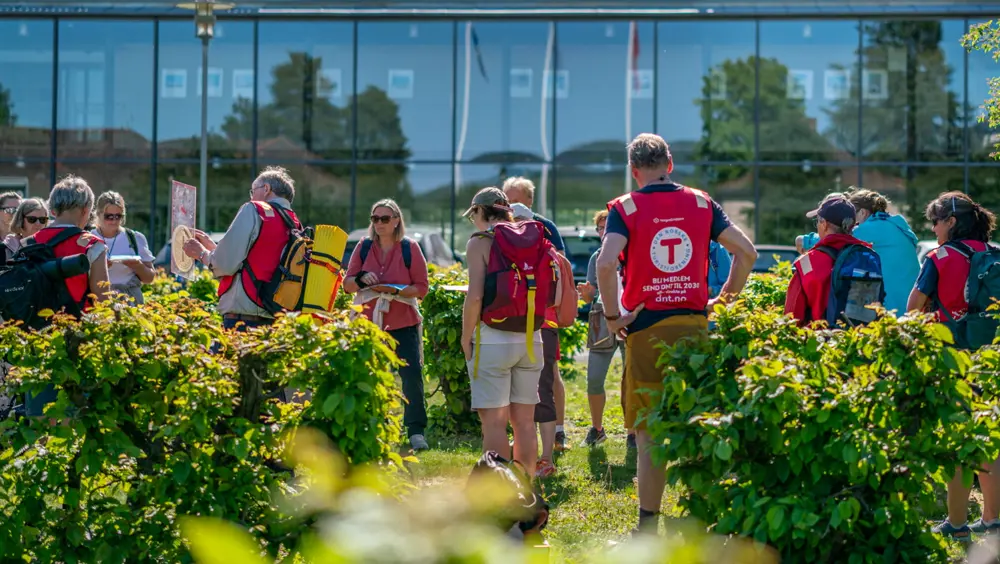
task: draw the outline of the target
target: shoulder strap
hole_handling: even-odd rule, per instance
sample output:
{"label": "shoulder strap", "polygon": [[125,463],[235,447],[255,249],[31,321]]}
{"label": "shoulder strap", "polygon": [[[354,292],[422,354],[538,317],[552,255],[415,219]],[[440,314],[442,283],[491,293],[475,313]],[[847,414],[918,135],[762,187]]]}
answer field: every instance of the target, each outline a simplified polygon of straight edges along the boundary
{"label": "shoulder strap", "polygon": [[[74,227],[66,227],[45,244],[50,247],[53,248],[64,242],[74,236],[85,233],[80,228]],[[34,238],[32,238],[33,242]]]}
{"label": "shoulder strap", "polygon": [[368,236],[362,239],[360,246],[360,262],[362,266],[363,266],[370,252],[372,245],[373,241]]}
{"label": "shoulder strap", "polygon": [[817,250],[830,257],[835,262],[843,249],[837,250],[831,247],[824,245],[816,245],[812,249]]}
{"label": "shoulder strap", "polygon": [[124,228],[125,232],[129,241],[130,246],[135,254],[138,256],[139,252],[136,235],[134,231],[128,228]]}
{"label": "shoulder strap", "polygon": [[299,228],[299,226],[295,220],[293,220],[288,212],[284,207],[273,202],[267,203],[276,210],[281,218],[285,224],[290,230],[294,230]]}
{"label": "shoulder strap", "polygon": [[962,241],[954,240],[956,241],[948,241],[943,245],[954,249],[964,256],[969,259],[977,252],[968,245]]}
{"label": "shoulder strap", "polygon": [[405,267],[408,269],[410,268],[412,261],[412,246],[415,242],[408,237],[404,237],[402,241],[401,252]]}

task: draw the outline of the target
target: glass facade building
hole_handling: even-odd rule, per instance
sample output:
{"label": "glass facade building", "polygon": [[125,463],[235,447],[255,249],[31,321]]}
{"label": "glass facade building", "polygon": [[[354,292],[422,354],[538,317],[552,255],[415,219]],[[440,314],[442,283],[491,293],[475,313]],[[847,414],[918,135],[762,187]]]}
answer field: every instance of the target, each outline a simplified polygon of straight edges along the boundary
{"label": "glass facade building", "polygon": [[[459,217],[475,191],[512,175],[527,175],[537,184],[536,206],[563,226],[584,225],[610,199],[631,188],[623,147],[638,132],[656,132],[671,144],[676,163],[675,180],[707,190],[758,243],[786,244],[811,227],[803,214],[828,192],[857,185],[885,192],[923,238],[930,234],[921,210],[938,192],[962,189],[1000,212],[1000,169],[990,155],[999,137],[977,118],[999,66],[984,52],[967,53],[959,42],[969,25],[989,18],[976,12],[929,14],[914,8],[882,15],[841,13],[737,15],[699,13],[682,18],[651,15],[645,18],[580,14],[522,17],[515,10],[491,17],[270,14],[261,9],[220,15],[210,52],[208,86],[209,167],[207,192],[209,230],[224,230],[243,201],[255,172],[268,164],[288,167],[298,183],[294,206],[306,222],[364,227],[373,201],[390,196],[402,205],[409,223],[441,230],[461,243],[472,228]],[[64,9],[29,11],[0,9],[0,184],[44,197],[55,180],[71,172],[87,178],[96,191],[117,190],[128,200],[130,225],[149,234],[157,247],[165,241],[171,178],[198,185],[201,113],[201,47],[190,16],[171,10],[127,13]]]}

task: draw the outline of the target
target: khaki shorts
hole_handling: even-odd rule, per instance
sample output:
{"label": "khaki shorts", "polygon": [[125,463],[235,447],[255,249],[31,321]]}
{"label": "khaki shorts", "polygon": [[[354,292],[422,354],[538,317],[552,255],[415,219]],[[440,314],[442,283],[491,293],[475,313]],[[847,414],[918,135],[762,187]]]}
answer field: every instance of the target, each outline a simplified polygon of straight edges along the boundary
{"label": "khaki shorts", "polygon": [[625,368],[623,378],[622,400],[625,417],[625,427],[629,429],[645,429],[645,423],[641,421],[635,426],[640,413],[654,406],[651,391],[661,391],[664,386],[664,376],[662,368],[657,368],[657,362],[661,351],[655,346],[660,342],[670,345],[687,336],[707,335],[708,322],[707,317],[700,315],[678,315],[667,318],[652,326],[637,333],[629,334],[626,340]]}
{"label": "khaki shorts", "polygon": [[[472,395],[472,409],[502,408],[514,403],[518,404],[535,405],[539,400],[538,386],[543,364],[542,346],[537,342],[534,347],[535,363],[528,359],[526,342],[512,344],[492,344],[474,345],[473,360],[467,361]],[[476,368],[476,355],[478,351],[478,372]]]}

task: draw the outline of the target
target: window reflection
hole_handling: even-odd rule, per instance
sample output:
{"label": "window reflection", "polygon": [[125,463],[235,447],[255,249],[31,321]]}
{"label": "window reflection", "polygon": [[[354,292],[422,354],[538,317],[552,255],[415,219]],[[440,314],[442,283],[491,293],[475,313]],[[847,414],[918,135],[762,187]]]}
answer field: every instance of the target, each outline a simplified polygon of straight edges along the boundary
{"label": "window reflection", "polygon": [[419,160],[450,160],[452,156],[452,97],[453,23],[422,21],[410,23],[375,23],[363,22],[358,25],[357,84],[358,131],[357,135],[358,153],[362,159]]}
{"label": "window reflection", "polygon": [[115,191],[120,193],[125,200],[127,208],[127,223],[129,227],[148,235],[150,228],[150,207],[151,183],[149,164],[139,163],[57,162],[57,180],[71,174],[85,178],[97,197],[105,191]]}
{"label": "window reflection", "polygon": [[5,20],[0,20],[0,34],[4,39],[0,46],[0,158],[22,159],[36,157],[49,157],[51,152],[51,119],[53,91],[52,82],[53,48],[53,22],[45,20]]}
{"label": "window reflection", "polygon": [[671,145],[675,158],[681,162],[702,161],[752,161],[754,157],[755,22],[700,22],[678,21],[658,23],[659,55],[657,73],[657,128]]}
{"label": "window reflection", "polygon": [[455,82],[455,98],[457,107],[455,129],[456,140],[455,159],[461,161],[527,162],[552,158],[553,114],[552,99],[543,97],[542,85],[546,60],[552,65],[552,49],[548,46],[554,25],[540,22],[459,22],[458,27],[458,72]]}
{"label": "window reflection", "polygon": [[57,100],[58,158],[143,158],[149,155],[153,121],[153,21],[61,20],[59,24],[59,62]]}
{"label": "window reflection", "polygon": [[612,163],[618,167],[624,158],[623,145],[639,133],[653,131],[653,94],[654,86],[653,65],[654,31],[652,22],[560,22],[557,27],[558,47],[558,66],[552,86],[556,105],[556,143],[559,162],[588,163]]}
{"label": "window reflection", "polygon": [[[255,175],[249,162],[235,162],[215,161],[208,166],[207,210],[197,210],[197,214],[207,213],[207,230],[211,232],[224,232],[229,226],[240,206],[249,200],[248,192]],[[199,184],[200,180],[200,167],[198,162],[176,163],[164,163],[160,162],[156,171],[156,230],[159,237],[165,237],[169,228],[169,211],[171,194],[170,179],[202,188]],[[158,238],[162,242],[166,239]]]}
{"label": "window reflection", "polygon": [[349,229],[351,194],[351,167],[349,163],[337,165],[285,164],[275,163],[287,169],[295,182],[295,196],[292,206],[300,220],[307,225],[335,225],[345,230]]}
{"label": "window reflection", "polygon": [[795,237],[815,230],[814,222],[804,216],[811,210],[829,193],[844,191],[857,182],[857,167],[804,166],[761,166],[759,172],[759,201],[755,210],[749,210],[756,216],[757,244],[794,245]]}
{"label": "window reflection", "polygon": [[[537,163],[510,163],[508,164],[463,164],[455,166],[456,188],[456,204],[454,212],[456,229],[455,247],[464,251],[468,238],[473,232],[473,226],[467,219],[460,216],[469,207],[473,197],[479,189],[490,186],[500,187],[508,177],[521,176],[531,179],[536,188],[534,210],[555,220],[551,213],[552,189],[553,176],[551,166]],[[570,197],[576,198],[575,194]]]}
{"label": "window reflection", "polygon": [[858,145],[858,23],[854,21],[765,21],[760,23],[760,159],[767,161],[855,161]]}
{"label": "window reflection", "polygon": [[882,192],[891,200],[890,212],[902,214],[920,239],[934,239],[930,224],[925,218],[926,205],[940,194],[949,191],[964,191],[965,181],[965,171],[963,167],[926,167],[904,166],[887,166],[885,167],[864,167],[863,172],[863,187]]}
{"label": "window reflection", "polygon": [[50,165],[48,161],[26,161],[22,160],[13,162],[0,162],[0,192],[16,191],[21,193],[26,197],[47,198],[51,189],[50,174]]}
{"label": "window reflection", "polygon": [[969,177],[968,194],[977,202],[994,212],[1000,214],[1000,167],[992,166],[985,166],[981,167],[969,167]]}
{"label": "window reflection", "polygon": [[[1000,76],[1000,67],[990,54],[978,50],[969,52],[968,57],[968,104],[966,121],[968,125],[968,142],[969,160],[977,162],[991,162],[995,160],[990,154],[998,151],[996,146],[1000,141],[1000,135],[995,128],[991,128],[987,122],[979,119],[985,112],[983,106],[986,100],[990,98],[990,91],[989,80]],[[972,189],[970,185],[970,194]]]}
{"label": "window reflection", "polygon": [[452,185],[452,167],[448,165],[414,164],[370,164],[358,163],[357,170],[356,206],[353,229],[367,229],[372,204],[383,198],[392,198],[399,204],[404,214],[408,230],[440,233],[446,241],[450,241],[452,213],[451,203]]}
{"label": "window reflection", "polygon": [[[261,73],[258,95],[259,107],[258,155],[262,158],[298,160],[313,160],[318,159],[347,160],[351,158],[352,133],[351,104],[353,97],[353,25],[349,23],[321,22],[315,23],[297,22],[260,22],[259,62]],[[245,133],[253,134],[245,125],[240,129]]]}
{"label": "window reflection", "polygon": [[[755,204],[753,166],[738,163],[727,165],[705,165],[696,167],[696,172],[688,182],[690,186],[704,190],[717,202],[722,206],[723,210],[734,224],[740,227],[749,238],[754,239],[754,210]],[[680,181],[684,177],[679,177],[675,174],[675,180]]]}
{"label": "window reflection", "polygon": [[[216,24],[216,34],[209,48],[208,127],[209,158],[249,158],[251,153],[253,85],[253,26],[251,22],[222,20]],[[160,158],[198,159],[200,154],[201,108],[201,43],[194,35],[190,21],[162,21],[159,25],[158,112],[158,151]]]}
{"label": "window reflection", "polygon": [[964,53],[960,43],[965,28],[962,20],[919,20],[915,21],[869,21],[863,23],[864,43],[862,79],[860,87],[863,91],[862,148],[866,160],[919,162],[953,160],[963,160],[963,127],[964,123],[962,73]]}

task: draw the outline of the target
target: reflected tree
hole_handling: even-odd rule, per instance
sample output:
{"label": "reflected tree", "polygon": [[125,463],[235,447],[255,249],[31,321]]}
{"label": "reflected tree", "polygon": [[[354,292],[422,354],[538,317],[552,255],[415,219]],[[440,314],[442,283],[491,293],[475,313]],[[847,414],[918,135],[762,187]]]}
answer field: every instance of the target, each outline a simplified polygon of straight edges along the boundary
{"label": "reflected tree", "polygon": [[10,90],[0,85],[0,126],[16,127],[17,117],[14,111],[14,106]]}

